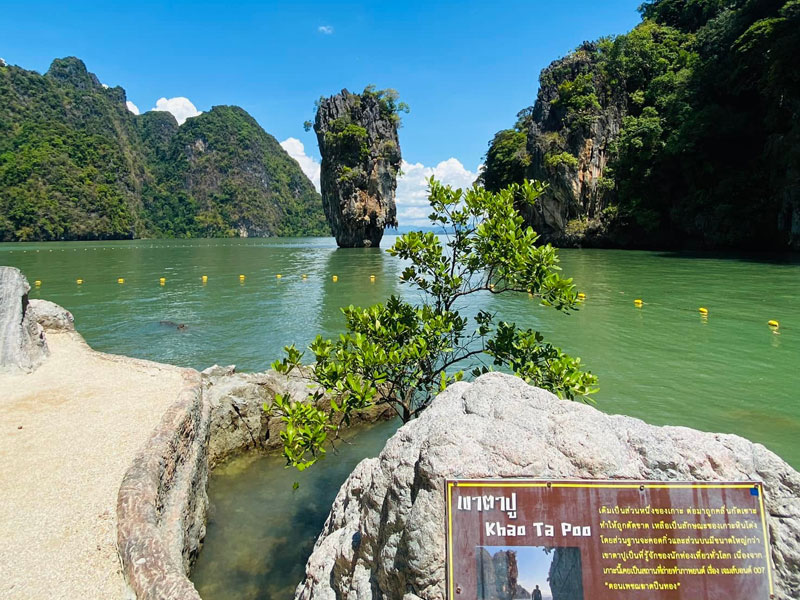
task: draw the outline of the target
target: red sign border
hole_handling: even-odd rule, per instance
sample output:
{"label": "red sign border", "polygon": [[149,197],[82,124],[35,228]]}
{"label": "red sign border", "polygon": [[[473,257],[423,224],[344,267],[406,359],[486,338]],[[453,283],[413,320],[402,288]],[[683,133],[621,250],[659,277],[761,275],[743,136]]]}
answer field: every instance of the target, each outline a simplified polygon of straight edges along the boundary
{"label": "red sign border", "polygon": [[758,488],[760,517],[764,542],[770,598],[774,598],[774,591],[769,537],[764,506],[764,487],[762,482],[754,481],[724,482],[698,481],[660,481],[638,480],[558,480],[519,478],[457,479],[446,478],[445,483],[446,597],[450,600],[456,600],[454,585],[452,551],[452,491],[453,487],[501,487],[532,488],[551,487],[572,488],[653,489],[676,488],[701,489],[705,488],[722,489],[731,489]]}

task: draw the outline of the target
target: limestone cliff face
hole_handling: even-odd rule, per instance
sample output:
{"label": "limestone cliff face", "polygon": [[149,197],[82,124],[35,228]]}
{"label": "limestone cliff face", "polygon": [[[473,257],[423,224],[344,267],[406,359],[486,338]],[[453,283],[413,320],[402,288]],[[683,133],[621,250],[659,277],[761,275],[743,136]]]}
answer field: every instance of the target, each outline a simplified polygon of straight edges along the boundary
{"label": "limestone cliff face", "polygon": [[580,549],[575,547],[555,548],[553,560],[550,567],[548,580],[553,600],[579,600],[584,598],[582,579],[582,565]]}
{"label": "limestone cliff face", "polygon": [[[540,74],[540,87],[536,102],[527,121],[527,150],[531,158],[528,177],[549,182],[549,188],[533,207],[525,207],[524,214],[527,222],[548,241],[568,245],[580,242],[583,237],[600,235],[603,228],[603,211],[613,199],[613,188],[604,176],[610,157],[610,146],[617,137],[626,111],[624,95],[608,89],[595,63],[597,55],[591,44],[586,44],[573,53],[552,63]],[[575,97],[596,99],[596,103],[577,104]]]}
{"label": "limestone cliff face", "polygon": [[360,95],[344,91],[321,101],[316,116],[314,126],[322,159],[321,170],[321,187],[323,206],[330,228],[340,247],[379,247],[385,227],[397,227],[395,197],[401,154],[397,131],[398,119],[396,113],[386,107],[379,95],[366,91]]}

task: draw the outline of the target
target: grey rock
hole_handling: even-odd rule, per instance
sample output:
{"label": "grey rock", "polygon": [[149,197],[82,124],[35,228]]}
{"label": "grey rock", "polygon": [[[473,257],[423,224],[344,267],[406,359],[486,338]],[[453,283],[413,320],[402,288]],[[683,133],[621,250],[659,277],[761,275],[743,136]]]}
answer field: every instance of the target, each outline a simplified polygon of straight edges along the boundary
{"label": "grey rock", "polygon": [[[211,412],[208,454],[211,469],[223,460],[246,451],[269,452],[280,450],[283,446],[279,435],[285,426],[280,419],[264,410],[265,405],[269,407],[274,401],[276,394],[290,397],[296,401],[305,401],[310,393],[317,388],[308,377],[309,373],[307,368],[292,371],[288,377],[273,370],[257,373],[236,373],[233,366],[221,367],[216,365],[203,371],[203,394],[210,407]],[[385,408],[367,412],[354,419],[352,424],[377,421],[391,416],[390,409]],[[317,405],[323,409],[329,406],[329,400],[325,396]]]}
{"label": "grey rock", "polygon": [[74,331],[74,318],[71,312],[53,302],[41,299],[32,299],[29,304],[33,316],[38,324],[46,330]]}
{"label": "grey rock", "polygon": [[518,584],[518,577],[519,573],[516,552],[512,550],[498,551],[492,556],[485,548],[481,548],[477,554],[477,587],[479,600],[515,600],[523,598],[530,598],[530,594],[523,587]]}
{"label": "grey rock", "polygon": [[[607,234],[603,211],[614,198],[614,191],[603,186],[603,179],[610,157],[611,144],[618,137],[623,118],[627,113],[625,95],[607,85],[596,64],[597,56],[593,44],[587,43],[569,55],[550,64],[540,75],[540,88],[528,122],[528,138],[527,149],[531,159],[528,177],[549,182],[549,187],[533,206],[520,207],[527,222],[548,241],[564,246],[588,243],[601,246]],[[553,102],[559,97],[558,88],[565,81],[570,81],[580,74],[590,74],[601,104],[598,110],[592,112],[592,121],[578,127],[568,127],[566,108]],[[577,159],[577,166],[566,164],[548,164],[545,157],[567,152]],[[574,219],[584,220],[585,225],[576,232],[568,228],[568,222]]]}
{"label": "grey rock", "polygon": [[187,576],[202,546],[206,531],[208,464],[206,451],[208,442],[210,410],[203,398],[199,372],[187,369],[184,375],[184,384],[176,401],[167,411],[146,444],[124,475],[117,497],[117,545],[123,574],[128,586],[127,597],[143,600],[200,600],[200,596]]}
{"label": "grey rock", "polygon": [[800,598],[800,474],[766,448],[734,435],[707,433],[681,427],[654,427],[632,417],[608,415],[586,405],[558,400],[554,395],[507,375],[492,372],[470,383],[458,382],[439,395],[420,418],[405,425],[389,440],[378,457],[361,461],[340,489],[307,565],[304,581],[297,587],[297,600],[399,598],[445,599],[444,480],[448,478],[523,477],[532,478],[763,481],[778,600]]}
{"label": "grey rock", "polygon": [[574,548],[555,548],[553,560],[549,569],[548,582],[554,600],[569,600],[573,598],[585,598],[581,577],[574,577],[574,573],[582,573],[581,554],[579,549]]}
{"label": "grey rock", "polygon": [[[397,132],[398,120],[391,115],[382,114],[380,100],[369,94],[353,94],[345,90],[320,102],[314,125],[322,158],[321,169],[321,187],[323,207],[332,232],[340,247],[352,247],[379,246],[385,227],[397,227],[395,194],[401,159],[401,154]],[[367,134],[362,138],[348,134],[347,126],[363,129]]]}
{"label": "grey rock", "polygon": [[24,275],[16,268],[2,266],[0,270],[0,371],[5,372],[23,371],[30,372],[39,366],[48,353],[46,341],[42,327],[37,322],[31,311],[28,296],[31,287]]}
{"label": "grey rock", "polygon": [[216,364],[203,370],[201,374],[207,377],[217,377],[234,374],[236,371],[235,365],[229,365],[224,367]]}

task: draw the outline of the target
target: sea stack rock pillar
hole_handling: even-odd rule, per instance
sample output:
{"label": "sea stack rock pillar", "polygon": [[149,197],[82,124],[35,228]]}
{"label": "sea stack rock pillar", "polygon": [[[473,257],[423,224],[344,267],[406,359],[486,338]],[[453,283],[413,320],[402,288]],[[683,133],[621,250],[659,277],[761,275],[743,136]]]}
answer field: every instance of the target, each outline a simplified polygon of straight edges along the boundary
{"label": "sea stack rock pillar", "polygon": [[321,170],[321,189],[324,212],[339,247],[379,247],[385,227],[397,227],[395,196],[401,157],[397,131],[399,120],[392,91],[377,92],[367,89],[360,96],[343,89],[341,93],[320,101],[314,124],[322,159]]}

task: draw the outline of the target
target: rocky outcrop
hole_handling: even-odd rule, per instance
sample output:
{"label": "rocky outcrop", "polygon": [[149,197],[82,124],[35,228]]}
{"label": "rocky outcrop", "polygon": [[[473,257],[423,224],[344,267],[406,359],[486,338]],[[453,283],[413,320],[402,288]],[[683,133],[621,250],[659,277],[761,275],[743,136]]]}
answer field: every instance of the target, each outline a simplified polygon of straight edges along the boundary
{"label": "rocky outcrop", "polygon": [[346,598],[357,600],[382,598],[435,599],[445,598],[444,478],[527,477],[532,478],[763,481],[777,600],[800,598],[800,474],[767,449],[735,435],[707,433],[681,427],[656,427],[630,417],[604,414],[590,406],[558,400],[555,396],[502,373],[489,373],[470,383],[458,382],[439,395],[421,417],[398,430],[377,458],[362,460],[341,488],[306,567],[306,574],[295,595],[298,600]]}
{"label": "rocky outcrop", "polygon": [[28,297],[30,286],[26,278],[18,269],[11,267],[0,267],[0,371],[8,372],[15,371],[33,371],[47,355],[47,346],[43,330],[32,313]]}
{"label": "rocky outcrop", "polygon": [[[215,365],[202,372],[204,396],[210,405],[211,421],[208,449],[209,462],[211,469],[224,459],[245,451],[274,452],[282,448],[280,433],[284,426],[280,419],[263,410],[264,405],[271,405],[277,393],[300,401],[305,400],[315,384],[308,378],[308,371],[294,371],[287,377],[273,370],[257,373],[237,373],[234,365],[223,367]],[[390,407],[386,406],[366,411],[351,421],[352,425],[383,420],[395,415]],[[330,402],[324,397],[319,406],[326,409]]]}
{"label": "rocky outcrop", "polygon": [[[552,63],[540,74],[540,87],[535,105],[527,120],[527,150],[530,156],[529,178],[549,182],[549,187],[533,206],[522,207],[523,216],[544,239],[562,245],[574,245],[590,238],[596,246],[605,234],[604,210],[613,199],[613,187],[604,176],[610,157],[612,142],[618,137],[626,109],[624,94],[608,88],[596,64],[597,52],[593,44],[586,44],[573,53]],[[571,93],[596,99],[596,104],[577,109],[571,105],[564,87],[565,83],[573,86]]]}
{"label": "rocky outcrop", "polygon": [[[214,365],[201,373],[186,369],[184,387],[174,405],[170,407],[148,442],[124,476],[117,500],[117,536],[123,574],[134,598],[141,600],[201,600],[188,575],[203,543],[208,505],[207,486],[209,471],[224,458],[247,451],[274,451],[280,447],[281,421],[265,412],[263,406],[272,402],[276,393],[287,394],[299,401],[305,399],[309,391],[307,373],[302,372],[286,377],[274,371],[253,374],[237,373],[233,365],[225,367]],[[378,420],[384,413],[376,411],[358,421]]]}
{"label": "rocky outcrop", "polygon": [[210,417],[209,405],[203,398],[199,372],[187,370],[185,385],[177,401],[166,413],[145,447],[125,474],[119,491],[117,503],[117,541],[124,577],[137,600],[201,600],[199,595],[187,575],[201,547],[205,534],[205,522],[208,505],[207,487],[208,471],[207,449]]}
{"label": "rocky outcrop", "polygon": [[36,322],[46,330],[69,331],[75,331],[74,318],[71,312],[52,302],[42,299],[33,299],[29,301],[29,306],[32,311],[32,315]]}
{"label": "rocky outcrop", "polygon": [[517,600],[531,597],[530,593],[518,584],[518,568],[516,552],[512,550],[498,551],[493,555],[483,548],[478,548],[477,553],[477,587],[479,600]]}
{"label": "rocky outcrop", "polygon": [[314,124],[322,159],[321,170],[321,187],[323,206],[330,228],[340,247],[379,247],[385,227],[397,227],[395,197],[401,155],[397,131],[399,119],[393,100],[388,101],[384,93],[366,90],[360,95],[353,94],[343,89],[341,93],[320,101]]}
{"label": "rocky outcrop", "polygon": [[288,378],[272,370],[260,373],[236,373],[235,366],[221,367],[215,365],[203,371],[203,381],[204,393],[212,410],[211,431],[208,451],[211,468],[224,459],[247,450],[264,451],[276,450],[282,446],[279,433],[282,428],[281,419],[271,417],[262,407],[273,402],[276,393],[290,395],[298,400],[307,397],[309,380],[301,374],[293,372]]}

